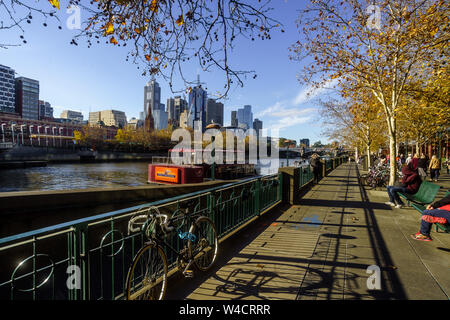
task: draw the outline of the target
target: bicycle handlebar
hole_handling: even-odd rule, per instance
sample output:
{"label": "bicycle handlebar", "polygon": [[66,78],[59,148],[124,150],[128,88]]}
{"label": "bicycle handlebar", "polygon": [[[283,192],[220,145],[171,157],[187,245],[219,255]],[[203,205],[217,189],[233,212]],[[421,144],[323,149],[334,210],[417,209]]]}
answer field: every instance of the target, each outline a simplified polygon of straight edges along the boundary
{"label": "bicycle handlebar", "polygon": [[165,232],[169,232],[173,231],[174,227],[168,225],[169,221],[169,218],[167,214],[161,214],[157,207],[150,207],[147,211],[156,210],[157,214],[148,213],[135,216],[130,219],[128,223],[128,234],[141,231],[147,224],[151,220],[160,218],[159,224]]}

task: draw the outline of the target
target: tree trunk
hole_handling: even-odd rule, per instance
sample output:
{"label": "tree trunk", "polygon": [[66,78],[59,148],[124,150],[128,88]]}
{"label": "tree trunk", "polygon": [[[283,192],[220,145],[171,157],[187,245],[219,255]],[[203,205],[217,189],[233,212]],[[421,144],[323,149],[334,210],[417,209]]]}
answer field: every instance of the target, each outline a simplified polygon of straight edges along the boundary
{"label": "tree trunk", "polygon": [[370,149],[370,145],[367,145],[367,168],[369,169],[371,166],[371,160]]}
{"label": "tree trunk", "polygon": [[397,142],[395,138],[395,131],[393,134],[389,133],[389,146],[390,150],[389,151],[390,163],[389,168],[390,166],[389,185],[393,186],[395,182],[395,179],[397,175],[397,163],[395,160],[396,154],[395,152],[397,148]]}

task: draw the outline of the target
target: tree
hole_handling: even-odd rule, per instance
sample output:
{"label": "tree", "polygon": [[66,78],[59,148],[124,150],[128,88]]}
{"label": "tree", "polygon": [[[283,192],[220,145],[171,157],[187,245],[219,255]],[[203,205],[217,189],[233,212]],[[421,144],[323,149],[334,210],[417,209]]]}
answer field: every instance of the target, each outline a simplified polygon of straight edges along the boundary
{"label": "tree", "polygon": [[357,92],[350,98],[339,101],[337,100],[329,100],[321,103],[321,114],[327,127],[326,131],[330,139],[338,139],[344,145],[347,138],[351,145],[361,150],[361,146],[366,151],[368,168],[371,166],[371,151],[384,142],[386,126],[381,112],[379,103],[366,92]]}
{"label": "tree", "polygon": [[[292,59],[303,60],[311,57],[315,60],[302,70],[303,81],[312,81],[317,87],[334,78],[339,84],[352,82],[351,88],[368,90],[380,104],[384,113],[389,135],[390,157],[395,160],[397,143],[397,120],[402,99],[406,93],[406,87],[412,80],[423,79],[427,76],[419,66],[428,61],[434,52],[442,52],[443,48],[448,46],[449,5],[447,1],[439,0],[384,0],[374,6],[365,1],[352,0],[344,2],[332,0],[315,0],[303,11],[299,20],[303,25],[301,32],[305,41],[298,41],[292,48]],[[397,166],[391,161],[390,186],[395,182]],[[352,93],[345,91],[346,83],[341,90],[344,95]],[[376,9],[375,14],[366,9]]]}
{"label": "tree", "polygon": [[[189,90],[197,81],[185,77],[183,71],[186,65],[195,59],[203,71],[220,71],[224,78],[224,90],[218,93],[218,98],[225,97],[233,83],[243,86],[243,78],[247,76],[257,77],[255,71],[245,71],[234,68],[230,61],[230,56],[237,39],[266,40],[271,39],[271,31],[276,28],[283,32],[281,24],[270,17],[270,0],[263,1],[243,0],[146,0],[99,0],[91,1],[69,0],[68,6],[75,5],[82,9],[82,28],[70,43],[77,46],[80,39],[86,40],[88,47],[103,42],[115,46],[126,46],[130,48],[127,59],[144,68],[142,75],[158,75],[168,81],[173,92],[178,91],[173,88],[175,77],[181,77],[186,87],[179,91]],[[11,29],[18,28],[23,32],[21,24],[30,20],[31,12],[36,12],[45,17],[57,17],[54,10],[48,12],[39,8],[37,4],[29,4],[25,1],[15,0],[13,1],[0,1],[0,6],[9,15],[10,25],[1,27]],[[60,9],[60,2],[56,0],[40,1],[42,8],[45,2],[50,9]],[[24,16],[16,17],[18,7],[24,11]]]}
{"label": "tree", "polygon": [[314,148],[322,148],[324,146],[321,142],[320,140],[315,142],[314,142],[312,146]]}

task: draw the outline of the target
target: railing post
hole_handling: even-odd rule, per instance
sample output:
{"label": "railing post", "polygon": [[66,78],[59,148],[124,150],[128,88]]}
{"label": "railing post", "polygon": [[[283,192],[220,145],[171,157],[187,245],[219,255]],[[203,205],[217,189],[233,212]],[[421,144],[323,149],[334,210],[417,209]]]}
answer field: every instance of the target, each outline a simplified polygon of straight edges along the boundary
{"label": "railing post", "polygon": [[260,193],[261,187],[261,178],[258,178],[256,184],[255,198],[257,199],[257,200],[255,204],[255,212],[256,210],[258,217],[261,213],[261,200],[262,202],[261,195],[261,191]]}
{"label": "railing post", "polygon": [[277,199],[278,201],[282,200],[283,184],[283,175],[280,171],[278,174],[279,183],[278,186],[278,199]]}
{"label": "railing post", "polygon": [[87,224],[80,224],[74,226],[74,236],[76,243],[74,247],[74,253],[76,257],[75,261],[78,261],[80,265],[78,266],[81,273],[80,278],[81,283],[80,292],[78,299],[85,300],[89,300],[89,274],[88,251],[87,247],[88,239],[88,228]]}

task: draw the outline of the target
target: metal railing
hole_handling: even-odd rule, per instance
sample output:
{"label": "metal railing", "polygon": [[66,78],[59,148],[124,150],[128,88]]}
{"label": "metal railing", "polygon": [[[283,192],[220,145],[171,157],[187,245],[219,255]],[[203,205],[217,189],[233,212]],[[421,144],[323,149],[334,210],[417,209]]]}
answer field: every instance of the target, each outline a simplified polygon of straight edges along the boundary
{"label": "metal railing", "polygon": [[[125,281],[128,269],[134,256],[143,244],[144,239],[141,233],[128,234],[128,221],[135,213],[155,205],[161,213],[175,214],[183,201],[195,199],[195,207],[191,211],[210,217],[214,222],[220,239],[227,237],[271,207],[280,202],[282,197],[282,178],[281,174],[247,179],[222,186],[98,215],[0,239],[0,299],[65,300],[123,299],[125,290]],[[183,247],[183,241],[173,232],[166,241],[177,250]],[[171,272],[176,272],[176,256],[166,250]]]}
{"label": "metal railing", "polygon": [[313,181],[314,176],[313,171],[312,171],[310,166],[303,166],[305,167],[301,167],[300,171],[299,186],[301,188],[303,187],[312,181]]}

